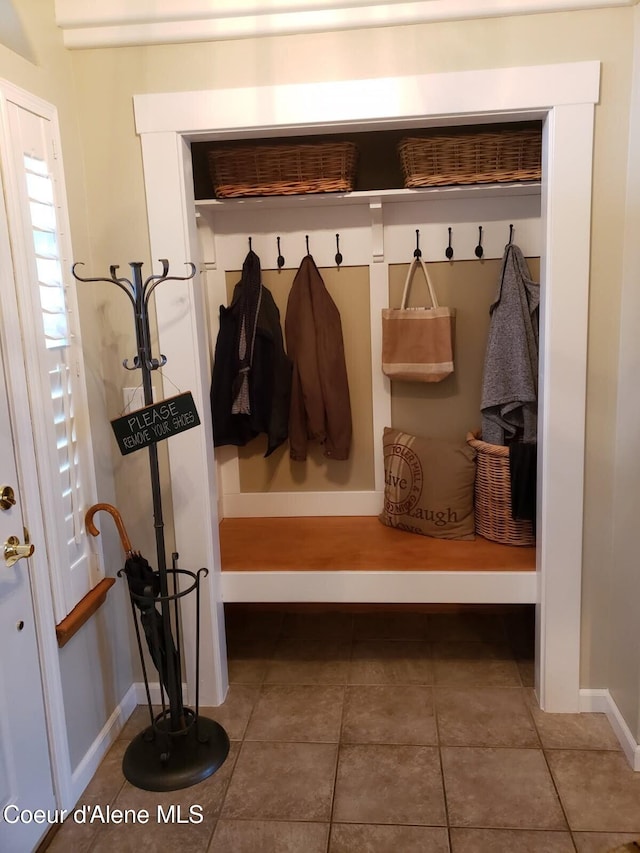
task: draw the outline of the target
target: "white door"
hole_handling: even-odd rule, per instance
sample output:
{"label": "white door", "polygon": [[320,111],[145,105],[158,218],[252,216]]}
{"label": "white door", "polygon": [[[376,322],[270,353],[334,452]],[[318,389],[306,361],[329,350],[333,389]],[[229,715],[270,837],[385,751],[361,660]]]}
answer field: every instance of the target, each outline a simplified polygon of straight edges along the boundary
{"label": "white door", "polygon": [[[4,542],[15,536],[21,545],[25,543],[24,526],[17,476],[2,356],[0,351],[0,505],[7,508],[0,509],[0,849],[5,853],[25,853],[33,849],[48,828],[46,824],[31,820],[28,812],[55,808],[45,715],[42,683],[33,609],[28,557],[22,558],[9,567]],[[15,504],[2,499],[2,489],[13,489]],[[37,484],[25,484],[25,488],[37,488]]]}

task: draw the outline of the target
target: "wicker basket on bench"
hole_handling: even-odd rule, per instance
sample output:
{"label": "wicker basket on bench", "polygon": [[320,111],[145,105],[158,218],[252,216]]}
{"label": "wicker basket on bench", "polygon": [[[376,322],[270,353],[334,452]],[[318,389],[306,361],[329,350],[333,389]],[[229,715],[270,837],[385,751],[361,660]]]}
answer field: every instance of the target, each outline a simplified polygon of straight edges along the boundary
{"label": "wicker basket on bench", "polygon": [[468,432],[466,439],[468,444],[476,450],[475,511],[475,525],[476,533],[489,540],[503,544],[517,546],[533,546],[536,540],[531,521],[525,520],[514,520],[511,515],[511,494],[509,460],[509,447],[494,445],[481,441],[479,432]]}
{"label": "wicker basket on bench", "polygon": [[210,172],[216,197],[223,198],[250,196],[273,196],[312,193],[353,191],[357,158],[357,147],[351,142],[336,142],[288,145],[264,145],[225,147],[213,149],[208,154]]}
{"label": "wicker basket on bench", "polygon": [[398,149],[404,174],[406,188],[493,182],[513,182],[541,180],[541,132],[537,130],[505,130],[493,132],[434,134],[418,138],[406,138],[399,143]]}

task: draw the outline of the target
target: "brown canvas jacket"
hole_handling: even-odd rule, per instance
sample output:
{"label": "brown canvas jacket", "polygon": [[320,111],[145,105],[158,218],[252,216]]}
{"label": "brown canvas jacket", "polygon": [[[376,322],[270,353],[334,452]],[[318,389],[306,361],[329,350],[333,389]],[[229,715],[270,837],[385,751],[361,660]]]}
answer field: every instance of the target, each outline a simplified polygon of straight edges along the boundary
{"label": "brown canvas jacket", "polygon": [[288,356],[293,362],[293,372],[289,428],[290,458],[300,461],[306,460],[309,439],[322,443],[325,456],[339,460],[346,460],[349,455],[352,431],[351,409],[340,314],[326,287],[311,255],[306,255],[296,275],[289,295],[285,320],[285,333]]}

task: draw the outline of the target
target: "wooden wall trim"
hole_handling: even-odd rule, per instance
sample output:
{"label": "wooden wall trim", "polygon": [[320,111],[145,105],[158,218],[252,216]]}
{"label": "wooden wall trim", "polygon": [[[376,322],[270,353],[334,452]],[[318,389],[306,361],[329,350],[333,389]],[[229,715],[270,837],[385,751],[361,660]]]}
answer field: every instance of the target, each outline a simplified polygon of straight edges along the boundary
{"label": "wooden wall trim", "polygon": [[70,640],[105,601],[107,593],[115,582],[115,578],[106,577],[102,580],[88,593],[81,600],[65,618],[56,627],[57,645],[61,648]]}

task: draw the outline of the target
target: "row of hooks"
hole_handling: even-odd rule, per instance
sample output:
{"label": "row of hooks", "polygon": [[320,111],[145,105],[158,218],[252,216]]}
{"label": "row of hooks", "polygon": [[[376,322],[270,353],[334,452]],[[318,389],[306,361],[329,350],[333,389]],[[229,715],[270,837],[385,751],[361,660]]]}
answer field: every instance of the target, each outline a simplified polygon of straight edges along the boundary
{"label": "row of hooks", "polygon": [[[479,232],[478,243],[474,251],[477,258],[481,259],[485,253],[482,245],[483,233],[483,226],[478,226]],[[445,256],[448,260],[452,260],[454,256],[454,251],[452,243],[452,227],[448,227],[448,244],[445,250]],[[419,229],[416,229],[416,248],[413,253],[414,257],[419,258],[423,255],[419,245],[419,238],[420,234]],[[509,236],[508,245],[511,245],[513,240],[514,227],[512,223],[509,226]]]}
{"label": "row of hooks", "polygon": [[[478,226],[479,232],[478,243],[474,251],[477,258],[481,259],[485,253],[482,245],[483,233],[483,226]],[[448,260],[452,260],[454,256],[454,251],[452,243],[452,227],[448,227],[448,244],[445,250],[445,256]],[[335,263],[339,269],[343,261],[343,256],[340,250],[340,236],[338,232],[336,235],[336,246]],[[285,259],[281,251],[280,240],[280,236],[277,237],[277,266],[279,271],[285,266]],[[419,258],[423,255],[420,246],[420,231],[416,228],[416,247],[413,254],[414,257]],[[510,223],[508,245],[512,245],[514,230],[514,225]],[[309,241],[309,235],[305,235],[306,249],[308,256],[310,254]],[[252,238],[248,237],[249,251],[252,251]]]}
{"label": "row of hooks", "polygon": [[[336,240],[336,247],[335,262],[337,267],[339,268],[343,261],[343,256],[341,252],[339,243],[340,237],[339,233],[335,234]],[[277,261],[278,272],[285,266],[285,259],[281,252],[280,239],[279,235],[276,239],[277,241],[277,250],[278,252]],[[307,256],[310,254],[309,239],[309,235],[305,235],[306,247]],[[249,251],[252,251],[252,238],[248,237]]]}

